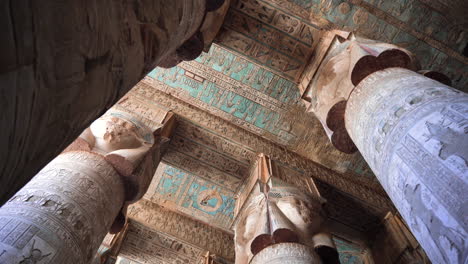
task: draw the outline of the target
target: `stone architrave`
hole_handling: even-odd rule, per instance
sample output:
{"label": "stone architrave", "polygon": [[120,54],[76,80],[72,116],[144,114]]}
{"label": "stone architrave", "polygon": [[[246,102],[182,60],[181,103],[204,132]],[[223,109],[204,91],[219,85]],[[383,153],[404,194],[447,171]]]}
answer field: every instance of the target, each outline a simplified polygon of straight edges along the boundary
{"label": "stone architrave", "polygon": [[[92,260],[104,237],[111,228],[117,224],[116,232],[125,224],[125,212],[120,213],[127,203],[133,202],[141,197],[148,187],[156,166],[160,159],[160,146],[164,133],[163,124],[156,124],[152,127],[137,113],[132,113],[119,106],[112,108],[96,121],[67,149],[44,168],[0,209],[0,263],[88,263]],[[165,124],[172,121],[166,120]]]}
{"label": "stone architrave", "polygon": [[395,215],[389,212],[385,217],[381,225],[377,230],[375,238],[372,242],[372,255],[375,263],[399,263],[403,264],[422,263],[430,263],[430,262],[426,254],[399,215]]}
{"label": "stone architrave", "polygon": [[[338,263],[338,254],[332,241],[323,244],[322,233],[326,217],[321,207],[325,201],[314,186],[309,186],[309,192],[295,186],[286,183],[275,176],[271,160],[262,154],[260,154],[256,163],[253,167],[251,175],[238,195],[235,213],[236,219],[233,227],[235,234],[236,264],[255,263],[279,263],[288,258],[294,259],[298,263],[321,263],[324,259],[333,261],[328,263]],[[323,247],[330,247],[331,250],[319,250]],[[319,234],[318,240],[313,238]]]}
{"label": "stone architrave", "polygon": [[362,80],[352,92],[347,104],[345,116],[346,127],[351,138],[387,192],[411,230],[433,263],[466,263],[468,252],[467,234],[468,215],[468,95],[410,70],[401,68],[388,68],[371,74]]}

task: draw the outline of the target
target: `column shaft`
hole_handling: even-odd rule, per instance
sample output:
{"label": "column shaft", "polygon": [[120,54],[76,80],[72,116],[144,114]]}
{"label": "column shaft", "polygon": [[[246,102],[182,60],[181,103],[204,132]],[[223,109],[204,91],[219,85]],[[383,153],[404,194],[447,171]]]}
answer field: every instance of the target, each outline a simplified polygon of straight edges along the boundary
{"label": "column shaft", "polygon": [[124,199],[124,187],[117,172],[102,156],[90,152],[78,151],[65,153],[57,157],[42,170],[7,203],[0,209],[0,263],[43,263],[87,263],[91,260],[122,206]]}
{"label": "column shaft", "polygon": [[466,240],[468,219],[467,213],[468,203],[468,96],[463,93],[409,70],[400,68],[389,68],[369,75],[354,89],[348,101],[345,116],[346,127],[350,136],[370,166],[433,263],[466,263],[468,249]]}
{"label": "column shaft", "polygon": [[126,93],[150,71],[160,64],[170,55],[180,52],[195,58],[198,54],[191,54],[193,41],[187,43],[199,30],[206,12],[206,0],[136,1],[100,1],[65,0],[61,1],[4,1],[0,3],[0,27],[3,33],[0,54],[0,111],[2,115],[0,122],[0,177],[2,184],[0,188],[0,205],[5,202],[24,185],[43,167],[77,137],[79,133]]}

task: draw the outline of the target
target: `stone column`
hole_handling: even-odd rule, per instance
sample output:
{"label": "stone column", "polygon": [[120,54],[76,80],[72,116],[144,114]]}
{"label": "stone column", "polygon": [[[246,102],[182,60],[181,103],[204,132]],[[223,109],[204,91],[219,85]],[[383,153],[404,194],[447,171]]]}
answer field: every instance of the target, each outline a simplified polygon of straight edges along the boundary
{"label": "stone column", "polygon": [[[183,60],[195,59],[207,44],[205,38],[208,29],[215,30],[219,27],[206,25],[212,23],[222,25],[223,19],[218,15],[216,20],[203,20],[223,4],[224,0],[190,0],[150,1],[132,0],[100,1],[65,0],[61,1],[4,1],[0,3],[0,29],[3,34],[0,46],[0,111],[0,147],[0,206],[32,178],[42,168],[68,145],[87,127],[127,92],[150,71],[174,55]],[[211,31],[210,40],[215,32]]]}
{"label": "stone column", "polygon": [[[139,199],[148,187],[160,158],[160,145],[163,140],[161,136],[165,134],[163,125],[152,122],[137,114],[129,112],[120,106],[115,106],[95,122],[67,149],[44,168],[0,209],[0,263],[88,263],[92,260],[104,237],[113,225],[114,231],[118,231],[124,224],[126,204]],[[165,124],[172,123],[166,118]]]}
{"label": "stone column", "polygon": [[346,127],[351,138],[370,166],[433,263],[466,263],[468,252],[467,242],[468,206],[468,95],[415,72],[401,68],[388,68],[368,75],[355,87],[348,100],[345,117]]}
{"label": "stone column", "polygon": [[450,84],[450,80],[441,74],[429,71],[416,72],[419,68],[416,60],[409,52],[396,46],[369,40],[356,38],[352,35],[347,39],[335,38],[303,97],[310,102],[310,109],[322,123],[334,146],[343,152],[350,153],[359,150],[394,203],[433,263],[466,263],[468,250],[466,239],[467,235],[468,179],[468,96],[444,84]]}
{"label": "stone column", "polygon": [[[325,201],[320,195],[312,182],[301,187],[291,185],[281,180],[283,175],[276,175],[278,171],[273,161],[261,154],[253,168],[250,177],[239,193],[235,210],[236,218],[233,228],[235,233],[236,264],[253,263],[320,263],[326,260],[331,260],[324,263],[339,263],[338,254],[332,240],[323,239],[322,233],[324,229],[325,216],[321,206]],[[328,246],[332,250],[318,250],[323,249]]]}

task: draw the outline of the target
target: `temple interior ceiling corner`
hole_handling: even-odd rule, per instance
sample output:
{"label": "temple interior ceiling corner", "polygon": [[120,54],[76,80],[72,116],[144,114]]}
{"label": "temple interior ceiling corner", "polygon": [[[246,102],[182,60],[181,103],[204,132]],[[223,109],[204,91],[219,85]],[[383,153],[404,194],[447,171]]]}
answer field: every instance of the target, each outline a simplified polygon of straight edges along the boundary
{"label": "temple interior ceiling corner", "polygon": [[[126,192],[119,193],[122,204],[113,209],[129,219],[116,258],[118,264],[235,263],[234,245],[239,203],[260,152],[275,161],[276,175],[288,175],[281,179],[285,185],[300,189],[311,184],[324,200],[323,209],[341,264],[375,264],[389,255],[403,252],[402,259],[424,258],[421,248],[400,216],[388,193],[360,152],[348,154],[337,149],[324,129],[329,123],[311,114],[316,98],[310,99],[317,76],[318,69],[335,55],[333,48],[339,49],[343,40],[355,40],[356,36],[396,45],[417,57],[420,68],[433,70],[446,75],[457,90],[468,93],[468,58],[467,53],[468,25],[466,1],[458,0],[449,3],[439,0],[231,0],[219,32],[203,45],[204,52],[194,60],[164,59],[178,61],[175,67],[149,67],[147,73],[112,109],[145,113],[136,123],[157,124],[160,129],[171,116],[171,136],[159,142],[160,132],[156,128],[139,138],[154,137],[151,143],[161,149],[156,159],[159,163],[151,180],[147,177],[137,184],[140,201],[130,205]],[[102,255],[115,247],[116,235],[108,234],[97,253]],[[109,157],[108,162],[125,171],[125,166]],[[385,256],[371,256],[374,250],[386,251]],[[385,249],[385,244],[398,242],[398,248]],[[462,164],[461,159],[453,158],[447,162]],[[0,226],[1,240],[7,227]],[[390,234],[396,229],[399,233],[393,238]],[[137,171],[134,165],[129,175]],[[385,264],[396,263],[386,259]],[[111,218],[105,224],[111,226]],[[144,159],[138,156],[137,163]],[[178,51],[171,50],[170,56]]]}

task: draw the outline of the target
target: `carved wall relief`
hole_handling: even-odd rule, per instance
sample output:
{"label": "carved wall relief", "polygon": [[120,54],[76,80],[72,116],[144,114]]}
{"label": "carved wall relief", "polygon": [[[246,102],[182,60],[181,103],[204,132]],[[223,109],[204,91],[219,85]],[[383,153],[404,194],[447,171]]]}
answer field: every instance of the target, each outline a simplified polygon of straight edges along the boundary
{"label": "carved wall relief", "polygon": [[313,56],[313,52],[316,43],[315,41],[321,33],[320,28],[306,20],[302,20],[279,8],[272,7],[271,4],[263,1],[240,0],[233,2],[228,12],[220,34],[216,37],[216,42],[220,45],[236,52],[247,58],[251,61],[261,64],[278,74],[292,81],[297,82],[304,68],[309,60]]}
{"label": "carved wall relief", "polygon": [[130,205],[128,212],[128,217],[145,225],[159,232],[167,234],[180,240],[204,249],[209,251],[214,254],[230,261],[234,261],[234,243],[232,235],[194,220],[186,216],[173,212],[154,203],[144,199],[134,204]]}
{"label": "carved wall relief", "polygon": [[0,256],[0,263],[18,263],[32,257],[41,259],[43,263],[88,263],[94,256],[101,242],[114,220],[124,201],[124,187],[117,172],[102,156],[84,151],[72,151],[60,155],[49,164],[6,204],[0,210],[0,217],[2,237],[0,248],[5,253]]}
{"label": "carved wall relief", "polygon": [[[341,190],[347,194],[358,198],[360,203],[364,203],[374,210],[384,214],[393,208],[390,202],[386,197],[382,188],[378,182],[361,181],[359,177],[357,178],[347,174],[339,174],[323,167],[297,154],[287,150],[261,137],[243,129],[219,117],[215,116],[170,95],[164,92],[172,92],[168,86],[154,83],[154,79],[148,78],[137,86],[130,94],[134,97],[142,100],[144,99],[152,102],[156,102],[165,107],[172,109],[172,111],[185,120],[189,120],[193,124],[190,129],[184,128],[185,123],[181,122],[182,129],[189,135],[196,133],[202,133],[203,137],[209,139],[201,142],[219,151],[227,151],[231,157],[245,156],[253,160],[257,152],[262,152],[266,153],[282,163],[288,169],[288,173],[293,172],[300,175],[305,178],[313,177],[328,184],[334,188]],[[195,138],[192,140],[200,140]],[[226,138],[230,140],[223,140]]]}
{"label": "carved wall relief", "polygon": [[467,235],[467,219],[468,157],[467,148],[468,136],[468,95],[406,69],[398,68],[390,68],[369,75],[355,88],[349,100],[345,118],[347,128],[351,137],[388,193],[413,233],[433,263],[465,263],[467,259],[468,246],[465,239]]}
{"label": "carved wall relief", "polygon": [[[169,70],[156,69],[144,81],[153,88],[167,93],[200,109],[234,124],[246,130],[286,148],[335,171],[344,172],[354,179],[366,178],[363,182],[373,182],[379,188],[376,179],[360,156],[356,155],[351,156],[338,151],[327,141],[320,122],[305,115],[306,108],[298,104],[299,94],[295,84],[243,59],[213,44],[209,54],[205,54],[193,62],[180,64],[177,68]],[[160,99],[154,96],[147,98],[156,102]],[[248,145],[259,145],[254,142]],[[135,90],[144,91],[137,87]],[[145,90],[151,89],[147,86]]]}

